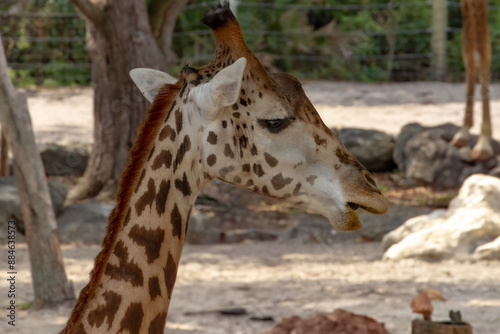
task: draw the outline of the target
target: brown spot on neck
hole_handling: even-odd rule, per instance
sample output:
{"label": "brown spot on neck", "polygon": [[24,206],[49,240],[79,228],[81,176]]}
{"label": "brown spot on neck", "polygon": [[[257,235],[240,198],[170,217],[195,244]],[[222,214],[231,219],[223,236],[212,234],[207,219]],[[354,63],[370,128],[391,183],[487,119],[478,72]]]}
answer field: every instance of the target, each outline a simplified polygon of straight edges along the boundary
{"label": "brown spot on neck", "polygon": [[126,333],[135,334],[139,334],[139,330],[141,329],[142,322],[144,315],[143,307],[141,303],[131,303],[126,312],[123,318],[120,323],[120,328],[119,333]]}
{"label": "brown spot on neck", "polygon": [[161,247],[164,240],[164,230],[160,228],[152,229],[148,229],[142,226],[134,225],[129,232],[129,237],[137,244],[144,247],[147,258],[148,264],[153,262],[160,257],[160,253]]}
{"label": "brown spot on neck", "polygon": [[121,305],[122,297],[116,293],[112,291],[106,291],[102,294],[105,303],[102,305],[98,305],[94,310],[90,312],[87,320],[89,324],[93,327],[100,328],[104,322],[104,320],[107,320],[108,330],[111,329],[116,313]]}

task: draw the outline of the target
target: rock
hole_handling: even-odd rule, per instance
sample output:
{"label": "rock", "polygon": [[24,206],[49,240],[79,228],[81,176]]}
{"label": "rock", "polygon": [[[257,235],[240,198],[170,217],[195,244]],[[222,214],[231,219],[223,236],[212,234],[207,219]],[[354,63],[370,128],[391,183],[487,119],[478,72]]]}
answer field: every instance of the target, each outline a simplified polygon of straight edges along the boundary
{"label": "rock", "polygon": [[11,177],[0,177],[0,221],[5,223],[9,220],[15,220],[19,224],[22,220],[19,196],[15,179],[12,175]]}
{"label": "rock", "polygon": [[396,166],[393,159],[393,154],[395,147],[395,139],[391,136],[383,132],[375,130],[358,129],[350,128],[342,128],[338,133],[338,137],[354,157],[370,171],[375,172],[389,171],[393,170]]}
{"label": "rock", "polygon": [[390,210],[385,215],[376,215],[363,211],[359,210],[358,215],[362,222],[362,226],[359,231],[363,239],[369,241],[381,241],[387,233],[399,227],[409,219],[413,217],[429,213],[432,209],[426,207],[391,204]]}
{"label": "rock", "polygon": [[186,236],[186,242],[190,244],[215,244],[220,242],[221,238],[221,230],[210,221],[214,219],[213,215],[209,215],[199,210],[195,207],[193,207],[189,221],[188,226],[188,232]]}
{"label": "rock", "polygon": [[210,215],[201,211],[194,207],[191,214],[186,241],[188,244],[206,244],[229,243],[238,243],[247,240],[252,240],[265,241],[276,240],[280,235],[281,233],[253,228],[243,229],[224,229],[222,219],[213,214]]}
{"label": "rock", "polygon": [[48,180],[48,184],[54,210],[56,217],[58,217],[62,212],[64,208],[64,204],[68,191],[67,187],[59,180],[55,178],[51,178]]}
{"label": "rock", "polygon": [[[488,173],[500,164],[498,159],[494,157],[488,160],[475,162],[470,160],[470,148],[477,142],[477,136],[472,136],[469,146],[459,149],[449,144],[454,135],[458,131],[459,127],[452,124],[445,124],[434,127],[424,127],[415,123],[404,126],[396,140],[396,148],[394,152],[394,158],[399,170],[407,177],[409,184],[424,184],[443,189],[459,187],[467,177],[475,173]],[[500,156],[500,143],[492,140],[492,144],[497,156]]]}
{"label": "rock", "polygon": [[[0,177],[0,209],[0,220],[5,222],[12,219],[16,221],[16,225],[19,231],[24,234],[25,229],[21,209],[20,201],[16,181],[14,176],[10,176],[8,177]],[[49,179],[48,182],[49,191],[53,205],[54,211],[56,217],[62,212],[67,191],[66,187],[57,179]]]}
{"label": "rock", "polygon": [[53,176],[74,175],[79,176],[83,175],[88,162],[89,152],[88,146],[81,144],[76,144],[69,146],[63,146],[56,144],[49,144],[41,150],[41,156],[45,169],[46,175]]}
{"label": "rock", "polygon": [[500,260],[500,236],[493,241],[489,243],[484,244],[478,247],[475,251],[473,255],[474,258],[480,260]]}
{"label": "rock", "polygon": [[389,249],[393,245],[399,242],[408,236],[414,233],[422,230],[436,225],[445,222],[447,218],[447,211],[443,209],[439,209],[427,214],[423,215],[414,217],[409,219],[400,227],[392,231],[384,236],[382,240],[382,245],[384,250]]}
{"label": "rock", "polygon": [[358,315],[342,309],[337,309],[330,314],[320,314],[308,319],[303,319],[297,316],[283,319],[275,328],[262,334],[345,334],[390,334],[385,328],[384,324],[380,323],[369,317],[362,315]]}
{"label": "rock", "polygon": [[452,259],[462,259],[481,258],[481,252],[487,256],[487,246],[481,247],[483,245],[489,243],[500,236],[500,179],[482,174],[475,174],[466,179],[456,198],[451,201],[448,210],[437,210],[430,214],[410,219],[397,229],[384,236],[383,245],[386,250],[383,259],[396,260],[413,257],[431,260]]}
{"label": "rock", "polygon": [[58,228],[61,241],[66,243],[73,242],[80,242],[90,244],[101,244],[106,232],[108,217],[114,207],[114,204],[106,204],[94,202],[85,202],[71,205],[67,207],[58,219]]}

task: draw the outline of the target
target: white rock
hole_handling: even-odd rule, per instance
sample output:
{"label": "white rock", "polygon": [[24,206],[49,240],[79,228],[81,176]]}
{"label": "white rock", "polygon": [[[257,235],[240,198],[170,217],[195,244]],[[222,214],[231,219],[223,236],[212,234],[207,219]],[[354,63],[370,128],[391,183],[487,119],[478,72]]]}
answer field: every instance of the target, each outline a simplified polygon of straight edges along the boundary
{"label": "white rock", "polygon": [[[500,179],[482,174],[475,174],[466,179],[456,198],[451,202],[448,210],[437,210],[428,215],[416,217],[409,220],[400,227],[384,237],[383,244],[386,250],[383,259],[396,260],[415,257],[433,260],[452,258],[458,259],[485,258],[495,257],[495,250],[500,253],[500,241],[493,243],[491,241],[500,236]],[[483,244],[487,243],[492,243],[491,247]],[[500,259],[497,254],[496,258]]]}
{"label": "white rock", "polygon": [[475,252],[474,252],[473,256],[475,259],[484,260],[500,260],[500,236],[493,241],[482,245],[476,248]]}

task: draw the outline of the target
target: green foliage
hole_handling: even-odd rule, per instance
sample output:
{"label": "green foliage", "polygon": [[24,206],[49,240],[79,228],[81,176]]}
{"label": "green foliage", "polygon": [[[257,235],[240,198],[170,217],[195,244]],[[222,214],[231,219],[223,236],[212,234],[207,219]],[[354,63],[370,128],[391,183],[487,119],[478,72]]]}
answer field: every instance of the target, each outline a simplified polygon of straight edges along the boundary
{"label": "green foliage", "polygon": [[[85,49],[85,22],[77,16],[74,7],[69,0],[28,0],[25,7],[21,9],[20,13],[14,14],[6,12],[18,1],[10,0],[2,3],[0,10],[4,12],[0,17],[0,23],[2,38],[11,70],[11,76],[15,85],[20,86],[42,85],[49,86],[72,85],[88,85],[90,81],[89,59]],[[31,13],[28,16],[22,13]]]}
{"label": "green foliage", "polygon": [[[249,46],[259,56],[265,54],[261,59],[266,67],[297,74],[301,77],[369,81],[394,80],[407,80],[420,74],[420,79],[428,73],[429,59],[431,9],[429,3],[422,1],[416,6],[407,6],[403,4],[394,4],[387,0],[318,0],[314,1],[302,0],[250,0],[241,2],[236,13]],[[204,62],[211,57],[213,46],[212,38],[199,20],[205,9],[202,0],[196,0],[183,11],[176,25],[174,40],[174,51],[183,59],[189,59],[196,65]],[[414,61],[405,61],[405,55],[421,54],[421,58]],[[394,30],[407,32],[393,35]]]}
{"label": "green foliage", "polygon": [[[427,0],[398,1],[388,0],[241,0],[237,12],[247,43],[267,68],[273,71],[286,71],[300,78],[366,81],[407,80],[429,80],[431,76],[431,34],[432,2]],[[16,85],[84,85],[90,83],[90,69],[88,56],[85,50],[85,22],[77,16],[70,0],[28,0],[24,11],[31,15],[5,15],[17,0],[9,0],[0,2],[0,30],[7,53],[12,76]],[[205,64],[212,56],[215,46],[211,32],[200,20],[208,8],[206,0],[192,0],[180,15],[176,23],[173,39],[174,51],[181,61],[173,66],[172,72],[176,73],[188,61],[193,67]],[[449,81],[462,81],[464,72],[461,50],[461,18],[459,0],[449,0],[447,60]],[[490,26],[493,52],[492,71],[493,79],[500,79],[500,8],[497,0],[490,0]]]}

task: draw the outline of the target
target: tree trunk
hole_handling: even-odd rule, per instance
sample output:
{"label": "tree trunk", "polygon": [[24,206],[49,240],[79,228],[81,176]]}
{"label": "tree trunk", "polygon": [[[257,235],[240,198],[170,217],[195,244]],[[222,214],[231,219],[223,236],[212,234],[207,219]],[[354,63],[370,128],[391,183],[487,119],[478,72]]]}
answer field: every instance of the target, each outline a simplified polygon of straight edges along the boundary
{"label": "tree trunk", "polygon": [[177,61],[177,55],[173,52],[172,47],[173,33],[175,26],[176,20],[180,13],[183,7],[187,4],[188,0],[157,0],[153,1],[149,1],[148,10],[150,25],[155,39],[162,52],[165,57],[168,67]]}
{"label": "tree trunk", "polygon": [[74,291],[65,274],[55,217],[41,158],[36,145],[32,129],[25,95],[16,93],[9,76],[5,54],[0,37],[0,122],[13,152],[15,174],[20,196],[22,213],[25,223],[27,240],[32,271],[32,278],[35,295],[34,305],[38,308],[46,306],[54,306],[66,300],[74,300]]}
{"label": "tree trunk", "polygon": [[0,128],[1,135],[0,158],[0,177],[4,177],[9,175],[8,156],[8,144],[6,135],[4,130]]}
{"label": "tree trunk", "polygon": [[92,63],[92,79],[94,91],[94,144],[85,173],[78,185],[69,192],[67,203],[94,196],[101,192],[103,196],[110,197],[114,195],[119,177],[128,161],[128,152],[136,135],[136,131],[144,119],[149,104],[136,87],[129,76],[129,70],[138,67],[146,67],[164,70],[166,62],[161,51],[151,31],[145,0],[98,1],[80,0],[71,0],[84,15],[87,23],[87,47]]}

